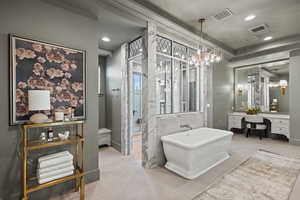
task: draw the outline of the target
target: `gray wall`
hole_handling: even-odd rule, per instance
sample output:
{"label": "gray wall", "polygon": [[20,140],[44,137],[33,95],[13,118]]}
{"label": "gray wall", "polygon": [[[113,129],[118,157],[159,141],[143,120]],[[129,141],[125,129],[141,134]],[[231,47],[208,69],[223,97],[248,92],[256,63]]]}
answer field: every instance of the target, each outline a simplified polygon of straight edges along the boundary
{"label": "gray wall", "polygon": [[213,68],[213,123],[213,127],[219,129],[227,129],[227,114],[232,111],[233,101],[233,87],[234,79],[233,68],[229,67],[228,66],[228,61],[224,58],[220,63],[216,63]]}
{"label": "gray wall", "polygon": [[290,79],[289,92],[290,96],[289,100],[290,104],[290,134],[291,138],[290,141],[292,144],[296,144],[300,145],[300,115],[300,103],[299,105],[300,99],[299,89],[300,81],[300,77],[299,79],[300,71],[300,49],[293,51],[290,54]]}
{"label": "gray wall", "polygon": [[100,85],[101,85],[100,95],[98,96],[99,106],[99,128],[106,128],[106,57],[102,56],[99,56],[99,66],[101,69]]}
{"label": "gray wall", "polygon": [[[63,9],[35,0],[20,1],[18,0],[1,0],[0,5],[0,85],[0,108],[1,112],[0,117],[0,134],[1,138],[0,143],[0,199],[18,199],[20,170],[19,149],[20,133],[18,127],[8,127],[9,113],[9,101],[8,101],[9,87],[8,33],[12,33],[36,39],[79,49],[87,50],[87,118],[85,131],[86,135],[85,162],[85,170],[96,173],[90,173],[87,177],[88,181],[99,179],[98,160],[98,155],[96,133],[98,126],[97,78],[97,67],[98,63],[97,48],[97,39],[96,22],[88,18],[74,14]],[[33,194],[33,199],[48,199],[50,193],[61,192],[61,185],[47,190],[46,192],[38,192]]]}
{"label": "gray wall", "polygon": [[121,47],[113,52],[112,57],[107,57],[106,74],[106,127],[112,130],[112,145],[119,151],[121,151],[121,85],[122,81],[121,64]]}

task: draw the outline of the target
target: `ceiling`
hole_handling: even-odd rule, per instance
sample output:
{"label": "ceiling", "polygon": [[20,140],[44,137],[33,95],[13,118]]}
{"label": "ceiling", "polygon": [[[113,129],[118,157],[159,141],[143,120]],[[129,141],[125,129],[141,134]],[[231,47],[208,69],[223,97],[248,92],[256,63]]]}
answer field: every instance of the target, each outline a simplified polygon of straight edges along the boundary
{"label": "ceiling", "polygon": [[266,69],[270,72],[277,75],[289,75],[289,62],[287,59],[286,61],[282,61],[278,62],[270,63],[262,65],[260,66]]}
{"label": "ceiling", "polygon": [[[270,35],[275,39],[283,38],[295,35],[300,34],[300,26],[298,21],[300,18],[300,0],[220,0],[141,0],[133,0],[136,2],[150,9],[155,12],[166,12],[157,14],[169,15],[189,26],[199,30],[201,25],[197,22],[199,18],[207,18],[206,22],[204,25],[204,32],[214,39],[215,39],[221,42],[226,46],[234,50],[263,43],[262,38],[258,38],[247,30],[258,25],[265,24],[269,26]],[[227,8],[229,8],[233,13],[233,15],[222,20],[215,20],[212,16]],[[251,21],[245,22],[244,18],[251,14],[257,15],[255,19]]]}
{"label": "ceiling", "polygon": [[[124,42],[129,42],[143,34],[144,28],[145,28],[143,24],[140,24],[125,17],[121,15],[118,15],[114,13],[110,10],[104,7],[99,7],[99,16],[98,14],[99,20],[98,18],[99,24],[99,35],[98,33],[99,39],[99,47],[102,49],[109,50],[113,50],[121,46]],[[110,42],[104,42],[100,39],[104,36],[108,36],[111,40]]]}
{"label": "ceiling", "polygon": [[[120,47],[123,43],[131,41],[141,35],[144,30],[146,26],[146,22],[145,22],[119,10],[106,3],[106,1],[98,0],[42,0],[43,1],[63,8],[90,18],[94,19],[97,23],[99,48],[105,50],[112,51]],[[105,36],[108,37],[112,40],[109,42],[104,42],[100,39]]]}

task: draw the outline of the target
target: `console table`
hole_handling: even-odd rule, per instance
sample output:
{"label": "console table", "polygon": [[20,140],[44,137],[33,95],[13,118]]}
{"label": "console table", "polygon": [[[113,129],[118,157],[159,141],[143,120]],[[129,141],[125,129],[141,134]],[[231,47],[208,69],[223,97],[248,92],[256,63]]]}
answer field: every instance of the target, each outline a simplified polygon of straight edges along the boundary
{"label": "console table", "polygon": [[[276,134],[283,135],[290,139],[289,122],[289,115],[279,114],[261,113],[257,115],[259,115],[263,116],[265,118],[269,119],[271,123],[271,133]],[[234,112],[228,114],[228,130],[230,130],[233,128],[241,129],[242,128],[242,124],[241,120],[246,116],[246,113],[240,112]]]}

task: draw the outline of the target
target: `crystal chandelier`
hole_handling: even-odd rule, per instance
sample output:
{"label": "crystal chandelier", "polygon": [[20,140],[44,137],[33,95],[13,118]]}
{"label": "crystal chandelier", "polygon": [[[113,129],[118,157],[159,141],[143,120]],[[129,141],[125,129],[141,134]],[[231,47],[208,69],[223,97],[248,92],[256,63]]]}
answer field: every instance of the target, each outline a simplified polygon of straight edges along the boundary
{"label": "crystal chandelier", "polygon": [[203,24],[205,21],[204,17],[203,19],[202,17],[199,21],[201,25],[201,32],[200,34],[201,44],[198,49],[196,55],[192,57],[192,62],[198,65],[202,65],[202,64],[206,65],[210,65],[211,63],[220,62],[222,58],[222,52],[218,49],[213,48],[209,48],[205,47],[203,41],[202,43],[203,35]]}

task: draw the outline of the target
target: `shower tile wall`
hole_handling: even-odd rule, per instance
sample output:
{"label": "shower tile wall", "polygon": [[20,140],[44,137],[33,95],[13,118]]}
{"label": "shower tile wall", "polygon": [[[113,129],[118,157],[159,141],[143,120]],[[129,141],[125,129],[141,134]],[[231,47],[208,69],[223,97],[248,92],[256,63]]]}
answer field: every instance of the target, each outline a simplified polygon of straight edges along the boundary
{"label": "shower tile wall", "polygon": [[[142,127],[143,133],[143,166],[150,168],[159,167],[165,165],[165,159],[162,144],[160,140],[161,136],[171,134],[182,130],[179,125],[187,124],[195,128],[202,127],[206,125],[207,118],[205,112],[208,110],[203,107],[208,103],[212,103],[207,101],[208,92],[207,91],[207,84],[202,85],[204,88],[201,101],[203,104],[202,112],[184,113],[179,114],[157,115],[156,112],[156,83],[155,79],[156,59],[156,47],[157,43],[156,38],[157,32],[157,28],[155,24],[151,22],[148,23],[148,28],[145,34],[145,44],[148,54],[143,59],[143,98],[142,103],[143,123]],[[202,82],[206,81],[205,77],[212,71],[210,70],[204,70],[204,73],[202,77]]]}
{"label": "shower tile wall", "polygon": [[143,112],[142,121],[143,122],[142,127],[143,136],[142,142],[143,166],[150,168],[157,166],[156,156],[155,151],[155,145],[154,147],[156,136],[156,108],[155,99],[156,101],[155,90],[156,86],[155,77],[156,55],[156,44],[157,46],[156,39],[157,29],[156,25],[152,22],[148,22],[148,27],[145,33],[145,49],[147,50],[147,54],[143,59],[142,73],[143,73],[142,79],[143,87],[142,85],[143,90],[142,97],[142,114]]}

